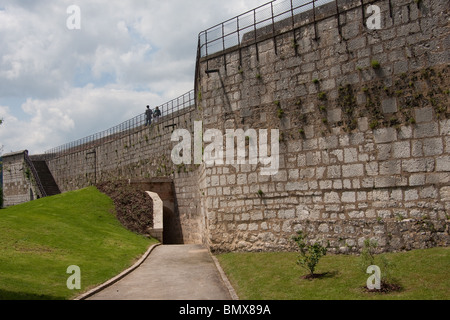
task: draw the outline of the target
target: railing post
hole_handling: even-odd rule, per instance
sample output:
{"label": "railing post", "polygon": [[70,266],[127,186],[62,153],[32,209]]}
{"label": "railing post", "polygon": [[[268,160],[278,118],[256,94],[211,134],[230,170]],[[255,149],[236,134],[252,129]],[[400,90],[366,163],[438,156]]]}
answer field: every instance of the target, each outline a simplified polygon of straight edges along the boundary
{"label": "railing post", "polygon": [[318,40],[319,39],[318,34],[316,19],[316,13],[315,4],[316,0],[311,1],[313,2],[313,13],[314,27],[314,31],[315,35],[314,36],[314,40]]}
{"label": "railing post", "polygon": [[342,40],[342,33],[340,19],[340,15],[338,3],[338,0],[335,0],[336,12],[337,16],[338,30],[339,34]]}
{"label": "railing post", "polygon": [[256,24],[257,26],[256,15],[256,9],[253,10],[254,20],[254,38],[256,50],[256,55],[258,63],[259,61],[259,53],[257,39],[257,31]]}
{"label": "railing post", "polygon": [[276,55],[278,54],[277,49],[276,37],[275,32],[275,24],[274,13],[273,2],[270,3],[271,7],[272,31],[274,46],[275,53]]}
{"label": "railing post", "polygon": [[242,67],[242,52],[240,36],[240,28],[239,21],[239,17],[240,16],[236,17],[237,31],[238,40],[239,52],[239,65],[241,69]]}
{"label": "railing post", "polygon": [[291,16],[292,22],[292,26],[293,28],[295,24],[294,19],[294,11],[293,4],[293,0],[290,1],[291,9]]}

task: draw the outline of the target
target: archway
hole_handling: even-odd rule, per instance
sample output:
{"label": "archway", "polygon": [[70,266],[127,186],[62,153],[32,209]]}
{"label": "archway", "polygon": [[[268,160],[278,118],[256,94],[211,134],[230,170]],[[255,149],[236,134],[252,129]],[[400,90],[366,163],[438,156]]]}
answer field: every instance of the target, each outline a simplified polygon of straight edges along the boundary
{"label": "archway", "polygon": [[180,221],[179,216],[175,214],[170,208],[164,207],[163,210],[163,227],[164,225],[163,234],[164,244],[184,244],[181,225]]}

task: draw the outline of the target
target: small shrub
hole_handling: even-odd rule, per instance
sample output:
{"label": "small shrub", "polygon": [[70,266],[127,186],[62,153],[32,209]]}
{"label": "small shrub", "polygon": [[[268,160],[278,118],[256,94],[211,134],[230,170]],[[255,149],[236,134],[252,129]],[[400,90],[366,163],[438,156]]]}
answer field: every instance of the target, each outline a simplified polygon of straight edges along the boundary
{"label": "small shrub", "polygon": [[321,258],[326,255],[329,244],[326,248],[321,244],[317,242],[309,246],[306,241],[306,237],[302,231],[298,231],[297,236],[293,237],[293,239],[296,243],[299,249],[300,254],[298,257],[297,264],[304,268],[310,272],[309,277],[314,277],[314,272]]}
{"label": "small shrub", "polygon": [[383,255],[376,255],[376,250],[379,244],[374,240],[365,239],[363,248],[362,248],[359,260],[359,264],[361,271],[365,274],[367,274],[367,268],[374,265],[379,266],[382,272],[381,281],[381,289],[377,291],[387,292],[388,291],[397,291],[401,289],[400,285],[393,275],[395,267],[395,264],[388,259]]}

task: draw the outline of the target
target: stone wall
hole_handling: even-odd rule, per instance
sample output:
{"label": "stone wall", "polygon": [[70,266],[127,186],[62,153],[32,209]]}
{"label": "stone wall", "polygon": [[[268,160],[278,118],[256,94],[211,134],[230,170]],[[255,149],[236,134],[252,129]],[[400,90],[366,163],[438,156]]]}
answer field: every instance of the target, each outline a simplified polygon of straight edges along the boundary
{"label": "stone wall", "polygon": [[[207,240],[213,251],[244,250],[276,250],[292,248],[291,236],[300,230],[306,231],[312,239],[328,239],[335,252],[357,252],[366,238],[377,239],[381,250],[392,251],[449,244],[450,180],[450,120],[449,87],[450,37],[448,0],[405,1],[371,1],[382,9],[382,30],[370,30],[365,27],[360,1],[341,1],[340,14],[336,16],[334,2],[322,11],[316,24],[308,22],[298,24],[280,23],[284,29],[273,35],[259,35],[260,41],[200,59],[197,84],[205,129],[280,129],[280,170],[275,176],[262,176],[258,165],[215,165],[206,167],[206,187],[202,191],[206,196]],[[220,70],[212,73],[206,70]]]}
{"label": "stone wall", "polygon": [[[172,233],[178,242],[189,243],[202,243],[200,224],[201,219],[199,205],[198,191],[197,166],[187,165],[174,165],[171,159],[172,146],[171,137],[174,129],[187,129],[193,132],[193,122],[198,119],[196,108],[188,108],[174,114],[163,121],[150,127],[141,127],[126,133],[99,141],[95,147],[86,149],[79,147],[58,155],[47,160],[49,168],[62,192],[83,188],[101,182],[120,180],[140,180],[145,184],[151,184],[162,177],[172,177],[175,191],[176,199],[164,204],[167,214],[173,215],[172,223],[176,229]],[[157,189],[151,187],[151,191],[158,193]],[[165,228],[165,232],[172,231]]]}
{"label": "stone wall", "polygon": [[[318,9],[315,24],[311,11],[277,23],[273,35],[271,26],[257,31],[257,41],[252,33],[244,34],[241,46],[199,59],[196,77],[196,105],[152,127],[144,127],[100,140],[90,148],[78,147],[47,159],[49,168],[62,191],[74,190],[109,180],[172,178],[176,196],[175,211],[179,218],[180,233],[184,243],[204,243],[214,251],[232,251],[289,250],[293,248],[291,237],[299,230],[306,231],[311,239],[327,239],[335,252],[348,253],[359,251],[366,238],[376,239],[383,251],[407,250],[449,244],[450,180],[450,150],[449,57],[450,49],[449,8],[447,0],[428,0],[370,1],[382,9],[382,30],[369,30],[364,25],[368,16],[360,1],[344,0],[338,2],[339,16],[334,2]],[[225,134],[226,129],[279,129],[280,160],[278,174],[270,176],[261,174],[262,164],[173,165],[171,152],[175,144],[171,138],[174,129],[186,129],[192,134],[195,120],[202,121],[204,130],[216,129]],[[9,172],[5,161],[5,181],[15,179]],[[20,160],[10,173],[19,174]],[[246,142],[247,154],[250,148],[251,136]]]}
{"label": "stone wall", "polygon": [[12,206],[33,200],[39,198],[40,194],[35,184],[33,175],[25,160],[25,154],[29,153],[26,150],[18,152],[3,155],[3,174],[4,180],[3,185],[4,203],[4,207]]}

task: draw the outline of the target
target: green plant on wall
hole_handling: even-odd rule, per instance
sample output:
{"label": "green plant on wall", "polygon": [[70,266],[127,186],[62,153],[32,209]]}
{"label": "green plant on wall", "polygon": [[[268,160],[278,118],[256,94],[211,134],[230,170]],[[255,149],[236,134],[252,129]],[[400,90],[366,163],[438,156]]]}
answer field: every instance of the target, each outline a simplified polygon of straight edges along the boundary
{"label": "green plant on wall", "polygon": [[31,180],[31,172],[29,168],[27,167],[25,171],[24,172],[27,179],[27,180]]}
{"label": "green plant on wall", "polygon": [[284,110],[280,108],[277,110],[277,117],[281,119],[282,118],[284,114]]}
{"label": "green plant on wall", "polygon": [[381,68],[381,66],[380,62],[376,60],[372,60],[371,63],[372,68],[375,70],[377,70]]}
{"label": "green plant on wall", "polygon": [[327,96],[326,92],[319,92],[318,97],[319,100],[321,101],[325,101],[327,100]]}
{"label": "green plant on wall", "polygon": [[[357,121],[355,118],[355,111],[357,107],[356,99],[353,87],[349,84],[339,87],[338,94],[338,102],[337,100],[338,107],[340,107],[344,114],[346,116],[344,120],[345,130],[350,131],[356,129],[357,125]],[[361,90],[365,93],[367,93],[369,89],[365,87]]]}

